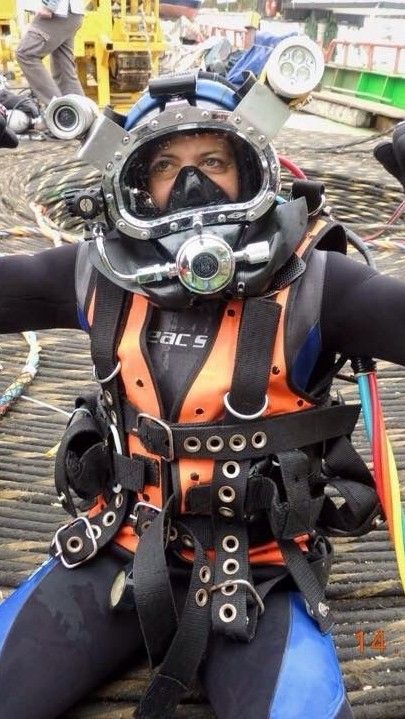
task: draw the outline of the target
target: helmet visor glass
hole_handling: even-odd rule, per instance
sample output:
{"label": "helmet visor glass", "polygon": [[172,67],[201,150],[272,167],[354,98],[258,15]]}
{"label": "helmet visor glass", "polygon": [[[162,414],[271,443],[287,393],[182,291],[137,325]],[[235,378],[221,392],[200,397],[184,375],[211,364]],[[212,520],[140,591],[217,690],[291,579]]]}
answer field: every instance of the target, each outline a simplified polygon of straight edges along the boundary
{"label": "helmet visor glass", "polygon": [[191,208],[196,209],[210,205],[243,203],[253,199],[260,190],[262,183],[262,172],[260,160],[252,146],[243,139],[229,132],[218,130],[207,130],[201,131],[185,130],[156,138],[145,143],[135,150],[123,168],[120,179],[120,187],[125,208],[131,214],[142,219],[162,217],[171,213]]}

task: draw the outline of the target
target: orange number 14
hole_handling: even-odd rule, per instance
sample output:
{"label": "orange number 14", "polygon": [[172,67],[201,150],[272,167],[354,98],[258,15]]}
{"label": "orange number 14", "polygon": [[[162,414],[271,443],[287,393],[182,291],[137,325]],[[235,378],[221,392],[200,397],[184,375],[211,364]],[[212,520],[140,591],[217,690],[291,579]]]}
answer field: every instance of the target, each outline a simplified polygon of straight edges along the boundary
{"label": "orange number 14", "polygon": [[[384,653],[386,647],[385,643],[384,630],[375,630],[371,641],[368,646],[372,649],[377,652]],[[354,633],[356,639],[359,652],[363,654],[366,646],[365,639],[365,631],[358,631]]]}

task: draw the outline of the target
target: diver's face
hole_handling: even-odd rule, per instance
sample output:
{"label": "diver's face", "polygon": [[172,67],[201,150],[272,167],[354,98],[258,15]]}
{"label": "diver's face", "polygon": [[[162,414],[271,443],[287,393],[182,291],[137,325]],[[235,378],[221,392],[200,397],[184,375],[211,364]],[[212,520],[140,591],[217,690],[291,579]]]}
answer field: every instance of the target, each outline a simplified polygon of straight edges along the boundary
{"label": "diver's face", "polygon": [[203,133],[196,135],[182,135],[166,141],[152,157],[149,167],[149,174],[148,189],[159,209],[164,210],[168,201],[170,193],[179,172],[183,167],[190,166],[198,168],[222,189],[232,202],[236,201],[239,193],[239,186],[237,165],[232,146],[228,139],[224,136],[208,133]]}

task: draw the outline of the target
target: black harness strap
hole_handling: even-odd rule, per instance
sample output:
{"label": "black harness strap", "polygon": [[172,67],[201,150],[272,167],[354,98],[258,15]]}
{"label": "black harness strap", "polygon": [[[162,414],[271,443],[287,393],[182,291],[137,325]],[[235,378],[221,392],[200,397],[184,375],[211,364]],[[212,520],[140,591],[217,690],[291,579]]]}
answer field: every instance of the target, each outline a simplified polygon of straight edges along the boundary
{"label": "black harness strap", "polygon": [[306,601],[308,611],[317,622],[322,632],[325,633],[329,632],[333,625],[334,621],[330,608],[325,599],[325,595],[324,588],[320,582],[306,559],[304,554],[293,540],[279,540],[279,546],[287,567],[298,588],[302,593]]}
{"label": "black harness strap", "polygon": [[[187,527],[183,527],[182,523],[175,523],[179,531],[187,531],[191,536],[194,552],[194,558],[187,596],[178,627],[159,669],[142,698],[134,716],[138,719],[172,719],[177,705],[186,691],[190,690],[207,645],[210,628],[211,589],[208,583],[211,577],[211,569],[205,558],[202,547]],[[147,628],[159,638],[158,630],[162,621],[159,614],[155,614],[156,608],[153,603],[153,611]],[[149,554],[156,551],[156,543],[149,542]],[[163,622],[169,626],[169,621],[165,618]],[[165,605],[160,608],[165,612]],[[149,595],[146,599],[151,603]],[[168,639],[169,634],[164,638]]]}
{"label": "black harness strap", "polygon": [[154,667],[162,661],[177,629],[178,619],[173,597],[165,555],[166,533],[170,530],[168,523],[172,509],[174,498],[172,497],[142,536],[134,556],[133,569],[135,602],[143,635],[151,666]]}
{"label": "black harness strap", "polygon": [[[250,467],[250,460],[234,460],[226,462],[216,462],[211,488],[211,502],[215,557],[214,578],[214,589],[212,601],[212,625],[215,632],[245,641],[250,641],[255,633],[259,609],[252,584],[248,553],[249,549],[248,532],[245,516],[245,506]],[[248,424],[250,416],[259,415],[266,409],[268,379],[281,307],[266,298],[252,298],[245,301],[238,338],[235,365],[223,424],[239,423],[241,419]]]}
{"label": "black harness strap", "polygon": [[[277,416],[268,416],[245,422],[234,417],[232,425],[224,419],[224,424],[213,423],[187,424],[156,423],[153,418],[140,417],[137,428],[137,412],[129,403],[125,403],[125,429],[135,434],[150,452],[168,459],[170,450],[174,460],[182,458],[213,459],[220,461],[233,460],[258,459],[263,456],[307,446],[336,437],[351,434],[357,421],[360,409],[360,405],[335,405],[327,407],[319,407]],[[246,446],[230,441],[235,435],[243,435],[246,440]],[[223,442],[215,444],[209,441],[213,437],[217,437]]]}
{"label": "black harness strap", "polygon": [[116,352],[122,329],[125,325],[129,306],[130,294],[122,288],[112,283],[102,274],[98,272],[97,280],[93,323],[91,330],[91,353],[94,364],[96,378],[102,387],[109,417],[112,423],[117,428],[122,444],[124,441],[124,431],[119,390],[119,367]]}

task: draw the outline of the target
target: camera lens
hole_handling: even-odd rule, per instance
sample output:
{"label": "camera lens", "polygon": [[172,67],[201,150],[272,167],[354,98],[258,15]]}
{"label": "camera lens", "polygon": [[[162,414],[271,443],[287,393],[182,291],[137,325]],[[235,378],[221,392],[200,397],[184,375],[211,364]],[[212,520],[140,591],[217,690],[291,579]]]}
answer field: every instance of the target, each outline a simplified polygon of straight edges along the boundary
{"label": "camera lens", "polygon": [[67,130],[73,130],[77,126],[78,122],[78,115],[76,111],[71,107],[67,106],[62,106],[57,109],[54,115],[54,122],[56,126],[62,129]]}

